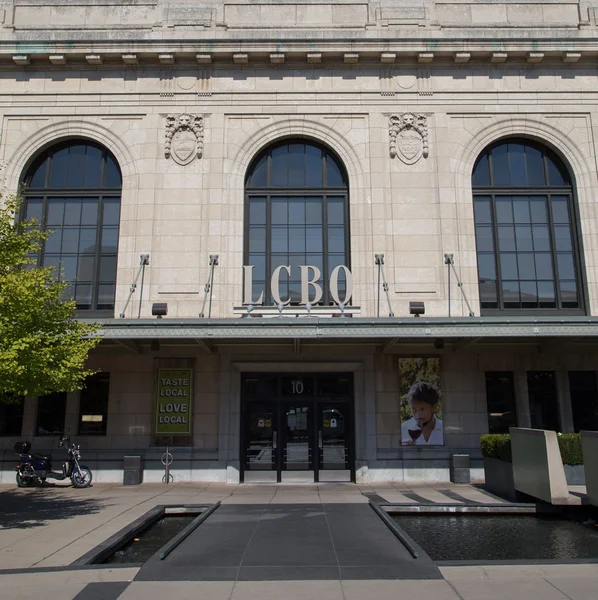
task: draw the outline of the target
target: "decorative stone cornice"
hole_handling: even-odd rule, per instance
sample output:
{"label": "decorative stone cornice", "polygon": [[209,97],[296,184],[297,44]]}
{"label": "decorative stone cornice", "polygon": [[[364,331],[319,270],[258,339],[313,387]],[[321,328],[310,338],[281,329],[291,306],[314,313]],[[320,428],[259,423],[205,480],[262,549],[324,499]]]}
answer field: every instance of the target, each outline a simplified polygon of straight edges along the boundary
{"label": "decorative stone cornice", "polygon": [[421,157],[427,158],[429,154],[427,124],[427,118],[424,114],[404,113],[400,116],[392,115],[389,120],[390,154],[391,158],[399,157],[405,164],[413,164],[418,161]]}
{"label": "decorative stone cornice", "polygon": [[201,158],[203,151],[203,143],[204,121],[203,117],[196,114],[184,113],[177,115],[171,114],[167,116],[166,122],[165,141],[165,156],[167,159],[172,157],[174,161],[181,165],[186,165],[193,161],[196,157]]}

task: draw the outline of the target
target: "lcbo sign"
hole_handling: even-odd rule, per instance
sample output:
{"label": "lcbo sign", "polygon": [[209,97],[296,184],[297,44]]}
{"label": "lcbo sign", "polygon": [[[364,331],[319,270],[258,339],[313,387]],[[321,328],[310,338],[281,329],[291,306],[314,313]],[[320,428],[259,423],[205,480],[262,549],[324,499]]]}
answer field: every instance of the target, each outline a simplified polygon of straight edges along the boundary
{"label": "lcbo sign", "polygon": [[[301,274],[301,305],[316,304],[322,299],[323,293],[322,287],[318,282],[321,277],[321,272],[318,267],[310,265],[299,266]],[[345,265],[339,265],[332,272],[330,276],[329,289],[333,300],[338,304],[347,304],[352,296],[352,274]],[[264,292],[261,292],[258,299],[252,299],[253,265],[245,265],[244,270],[244,296],[243,301],[244,305],[254,304],[261,305],[264,299]],[[290,277],[292,268],[288,265],[277,266],[272,274],[270,290],[275,304],[290,304],[290,298],[283,302],[280,297],[280,279],[281,273],[284,269]],[[339,274],[342,269],[344,273],[346,285],[344,298],[340,299],[338,283]]]}

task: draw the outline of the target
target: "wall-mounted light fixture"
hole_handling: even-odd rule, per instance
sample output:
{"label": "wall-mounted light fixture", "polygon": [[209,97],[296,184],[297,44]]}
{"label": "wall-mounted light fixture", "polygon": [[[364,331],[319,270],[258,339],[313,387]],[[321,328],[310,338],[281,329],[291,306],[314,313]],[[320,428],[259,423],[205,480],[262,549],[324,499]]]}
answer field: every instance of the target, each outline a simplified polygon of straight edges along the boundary
{"label": "wall-mounted light fixture", "polygon": [[421,315],[425,314],[425,306],[424,302],[418,301],[410,301],[409,304],[409,308],[410,314],[416,316],[414,317],[418,317]]}
{"label": "wall-mounted light fixture", "polygon": [[152,306],[152,316],[156,316],[158,318],[162,318],[162,316],[167,316],[168,312],[167,303],[153,303]]}

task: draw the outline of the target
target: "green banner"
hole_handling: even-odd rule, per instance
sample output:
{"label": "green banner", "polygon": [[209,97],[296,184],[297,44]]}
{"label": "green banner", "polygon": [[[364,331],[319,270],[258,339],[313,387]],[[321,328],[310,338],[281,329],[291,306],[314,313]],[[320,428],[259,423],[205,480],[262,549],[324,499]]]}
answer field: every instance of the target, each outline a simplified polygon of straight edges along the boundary
{"label": "green banner", "polygon": [[156,408],[156,426],[155,431],[156,435],[191,434],[192,383],[192,369],[158,369]]}

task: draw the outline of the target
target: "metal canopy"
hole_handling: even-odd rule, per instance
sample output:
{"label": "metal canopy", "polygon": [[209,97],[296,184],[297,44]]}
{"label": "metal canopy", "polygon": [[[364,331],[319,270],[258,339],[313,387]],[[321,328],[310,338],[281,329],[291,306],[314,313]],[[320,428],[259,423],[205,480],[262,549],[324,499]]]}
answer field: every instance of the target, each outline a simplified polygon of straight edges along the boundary
{"label": "metal canopy", "polygon": [[522,317],[402,318],[388,318],[372,319],[344,317],[334,318],[303,317],[299,318],[277,317],[273,318],[202,319],[132,319],[86,320],[102,324],[99,335],[108,340],[137,340],[200,339],[205,341],[228,340],[266,340],[281,339],[324,340],[410,339],[457,338],[542,338],[557,337],[580,338],[598,338],[598,317]]}

